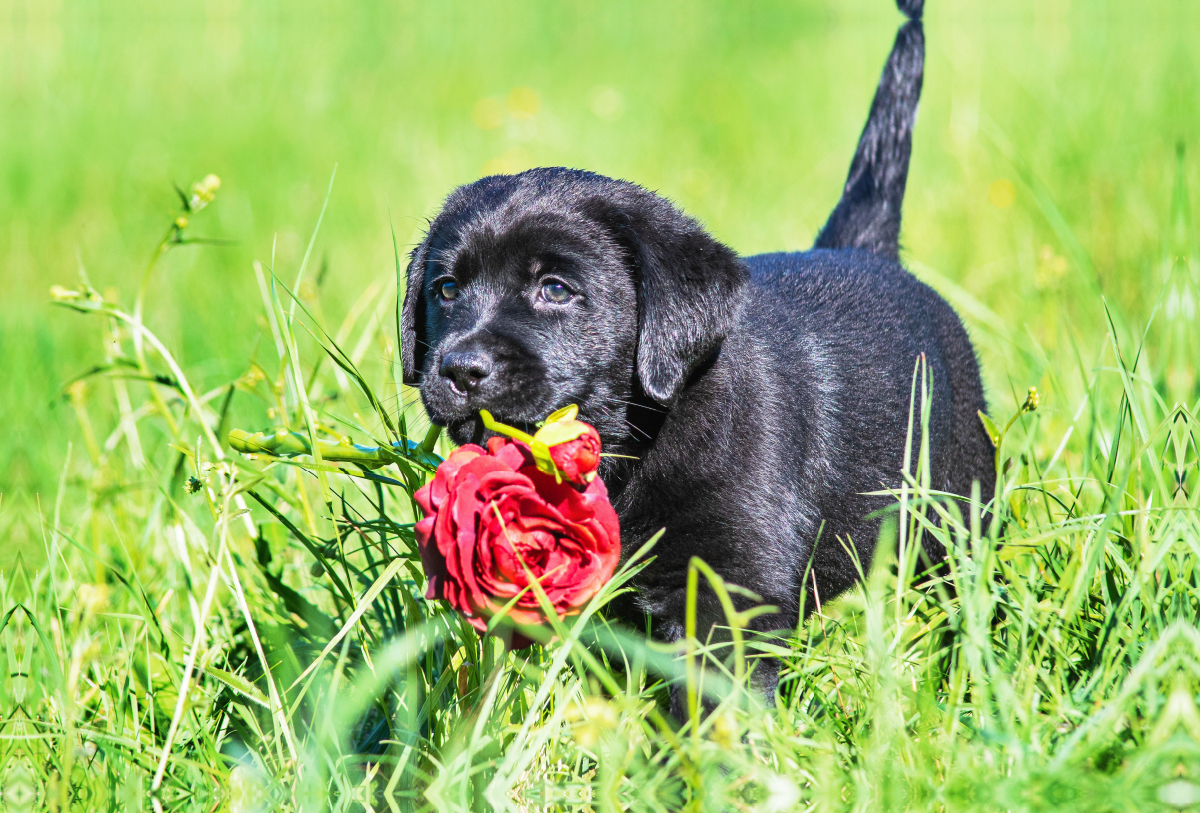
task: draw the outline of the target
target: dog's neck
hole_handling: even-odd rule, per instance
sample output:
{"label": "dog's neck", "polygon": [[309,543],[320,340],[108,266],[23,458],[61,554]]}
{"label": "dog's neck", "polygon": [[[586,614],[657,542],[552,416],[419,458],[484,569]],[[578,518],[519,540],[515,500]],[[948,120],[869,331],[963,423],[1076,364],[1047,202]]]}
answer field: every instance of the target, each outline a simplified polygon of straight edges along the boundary
{"label": "dog's neck", "polygon": [[635,375],[631,384],[630,396],[625,402],[623,431],[616,436],[603,438],[605,451],[615,456],[604,458],[599,471],[615,503],[633,475],[640,469],[643,458],[652,452],[665,422],[673,409],[713,373],[722,352],[719,346],[692,370],[684,386],[674,400],[668,406],[658,403],[645,393]]}

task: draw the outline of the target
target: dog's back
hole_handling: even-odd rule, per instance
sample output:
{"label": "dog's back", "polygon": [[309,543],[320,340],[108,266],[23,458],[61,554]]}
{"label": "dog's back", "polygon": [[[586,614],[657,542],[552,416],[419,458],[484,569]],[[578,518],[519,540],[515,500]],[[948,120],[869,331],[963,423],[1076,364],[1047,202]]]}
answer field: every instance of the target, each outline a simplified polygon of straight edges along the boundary
{"label": "dog's back", "polygon": [[[814,249],[807,252],[757,255],[746,259],[751,272],[749,307],[754,315],[744,323],[745,336],[735,340],[772,348],[771,363],[759,366],[753,381],[743,381],[744,394],[773,405],[790,401],[789,408],[778,412],[772,445],[785,444],[776,456],[804,461],[794,471],[791,489],[804,496],[790,518],[794,535],[805,540],[821,536],[812,559],[806,611],[844,591],[858,579],[858,567],[870,568],[879,524],[868,516],[894,502],[887,496],[868,494],[896,486],[904,466],[904,443],[913,407],[913,449],[920,450],[921,396],[912,397],[918,359],[930,378],[929,454],[932,489],[969,497],[973,481],[979,480],[984,498],[989,498],[993,482],[991,447],[976,413],[986,407],[974,352],[967,334],[953,309],[935,292],[892,260],[860,249]],[[796,586],[808,562],[810,548],[788,571],[786,582]],[[856,566],[841,542],[852,542],[861,564]],[[936,562],[945,552],[927,542],[927,551]],[[916,470],[916,450],[908,468]],[[796,398],[799,384],[806,396]]]}

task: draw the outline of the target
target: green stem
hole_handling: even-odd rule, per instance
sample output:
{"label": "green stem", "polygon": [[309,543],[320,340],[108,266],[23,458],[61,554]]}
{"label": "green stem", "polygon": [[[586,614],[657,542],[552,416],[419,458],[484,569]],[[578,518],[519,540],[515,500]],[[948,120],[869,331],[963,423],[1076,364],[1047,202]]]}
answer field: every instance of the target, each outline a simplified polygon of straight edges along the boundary
{"label": "green stem", "polygon": [[[178,231],[174,221],[152,254],[143,273],[135,300],[132,318],[141,327],[144,302],[151,276],[160,259],[169,251],[173,243],[173,238]],[[156,407],[167,423],[172,435],[176,440],[180,440],[179,428],[152,380],[148,379],[147,388]],[[135,354],[142,375],[150,376],[150,372],[145,354],[142,333],[135,329],[132,336]]]}
{"label": "green stem", "polygon": [[[339,441],[318,440],[318,450],[323,461],[350,462],[372,470],[395,462],[400,459],[415,463],[430,470],[435,470],[441,461],[439,457],[413,441],[396,442],[388,446],[365,446],[352,443],[347,437]],[[228,437],[229,445],[237,451],[248,454],[263,454],[278,457],[290,457],[313,454],[309,438],[299,433],[281,429],[270,432],[249,433],[239,429],[230,430]]]}

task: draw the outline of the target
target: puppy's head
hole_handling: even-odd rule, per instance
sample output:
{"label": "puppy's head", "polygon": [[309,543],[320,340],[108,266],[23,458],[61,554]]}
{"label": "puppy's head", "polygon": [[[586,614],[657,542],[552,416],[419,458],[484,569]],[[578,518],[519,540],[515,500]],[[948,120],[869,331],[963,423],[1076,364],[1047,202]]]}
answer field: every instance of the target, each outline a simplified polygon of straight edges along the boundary
{"label": "puppy's head", "polygon": [[526,426],[565,404],[579,403],[582,418],[594,424],[608,443],[627,435],[626,407],[636,393],[669,407],[696,366],[716,352],[738,315],[748,274],[736,255],[665,200],[637,186],[585,172],[555,168],[482,179],[453,192],[410,259],[401,322],[404,383],[419,385],[427,413],[459,443],[481,439],[480,409],[487,409],[501,422]]}

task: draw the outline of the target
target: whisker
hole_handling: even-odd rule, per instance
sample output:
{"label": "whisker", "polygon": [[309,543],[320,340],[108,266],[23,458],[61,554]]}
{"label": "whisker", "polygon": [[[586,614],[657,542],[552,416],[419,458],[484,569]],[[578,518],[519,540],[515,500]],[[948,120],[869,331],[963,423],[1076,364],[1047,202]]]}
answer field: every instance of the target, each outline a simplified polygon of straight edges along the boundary
{"label": "whisker", "polygon": [[623,415],[616,414],[605,404],[602,402],[596,405],[602,412],[606,416],[620,421],[627,426],[634,435],[640,435],[646,440],[652,440],[650,435]]}
{"label": "whisker", "polygon": [[606,396],[604,400],[608,401],[650,411],[666,414],[668,410],[662,407],[641,402],[636,402],[611,396]]}

